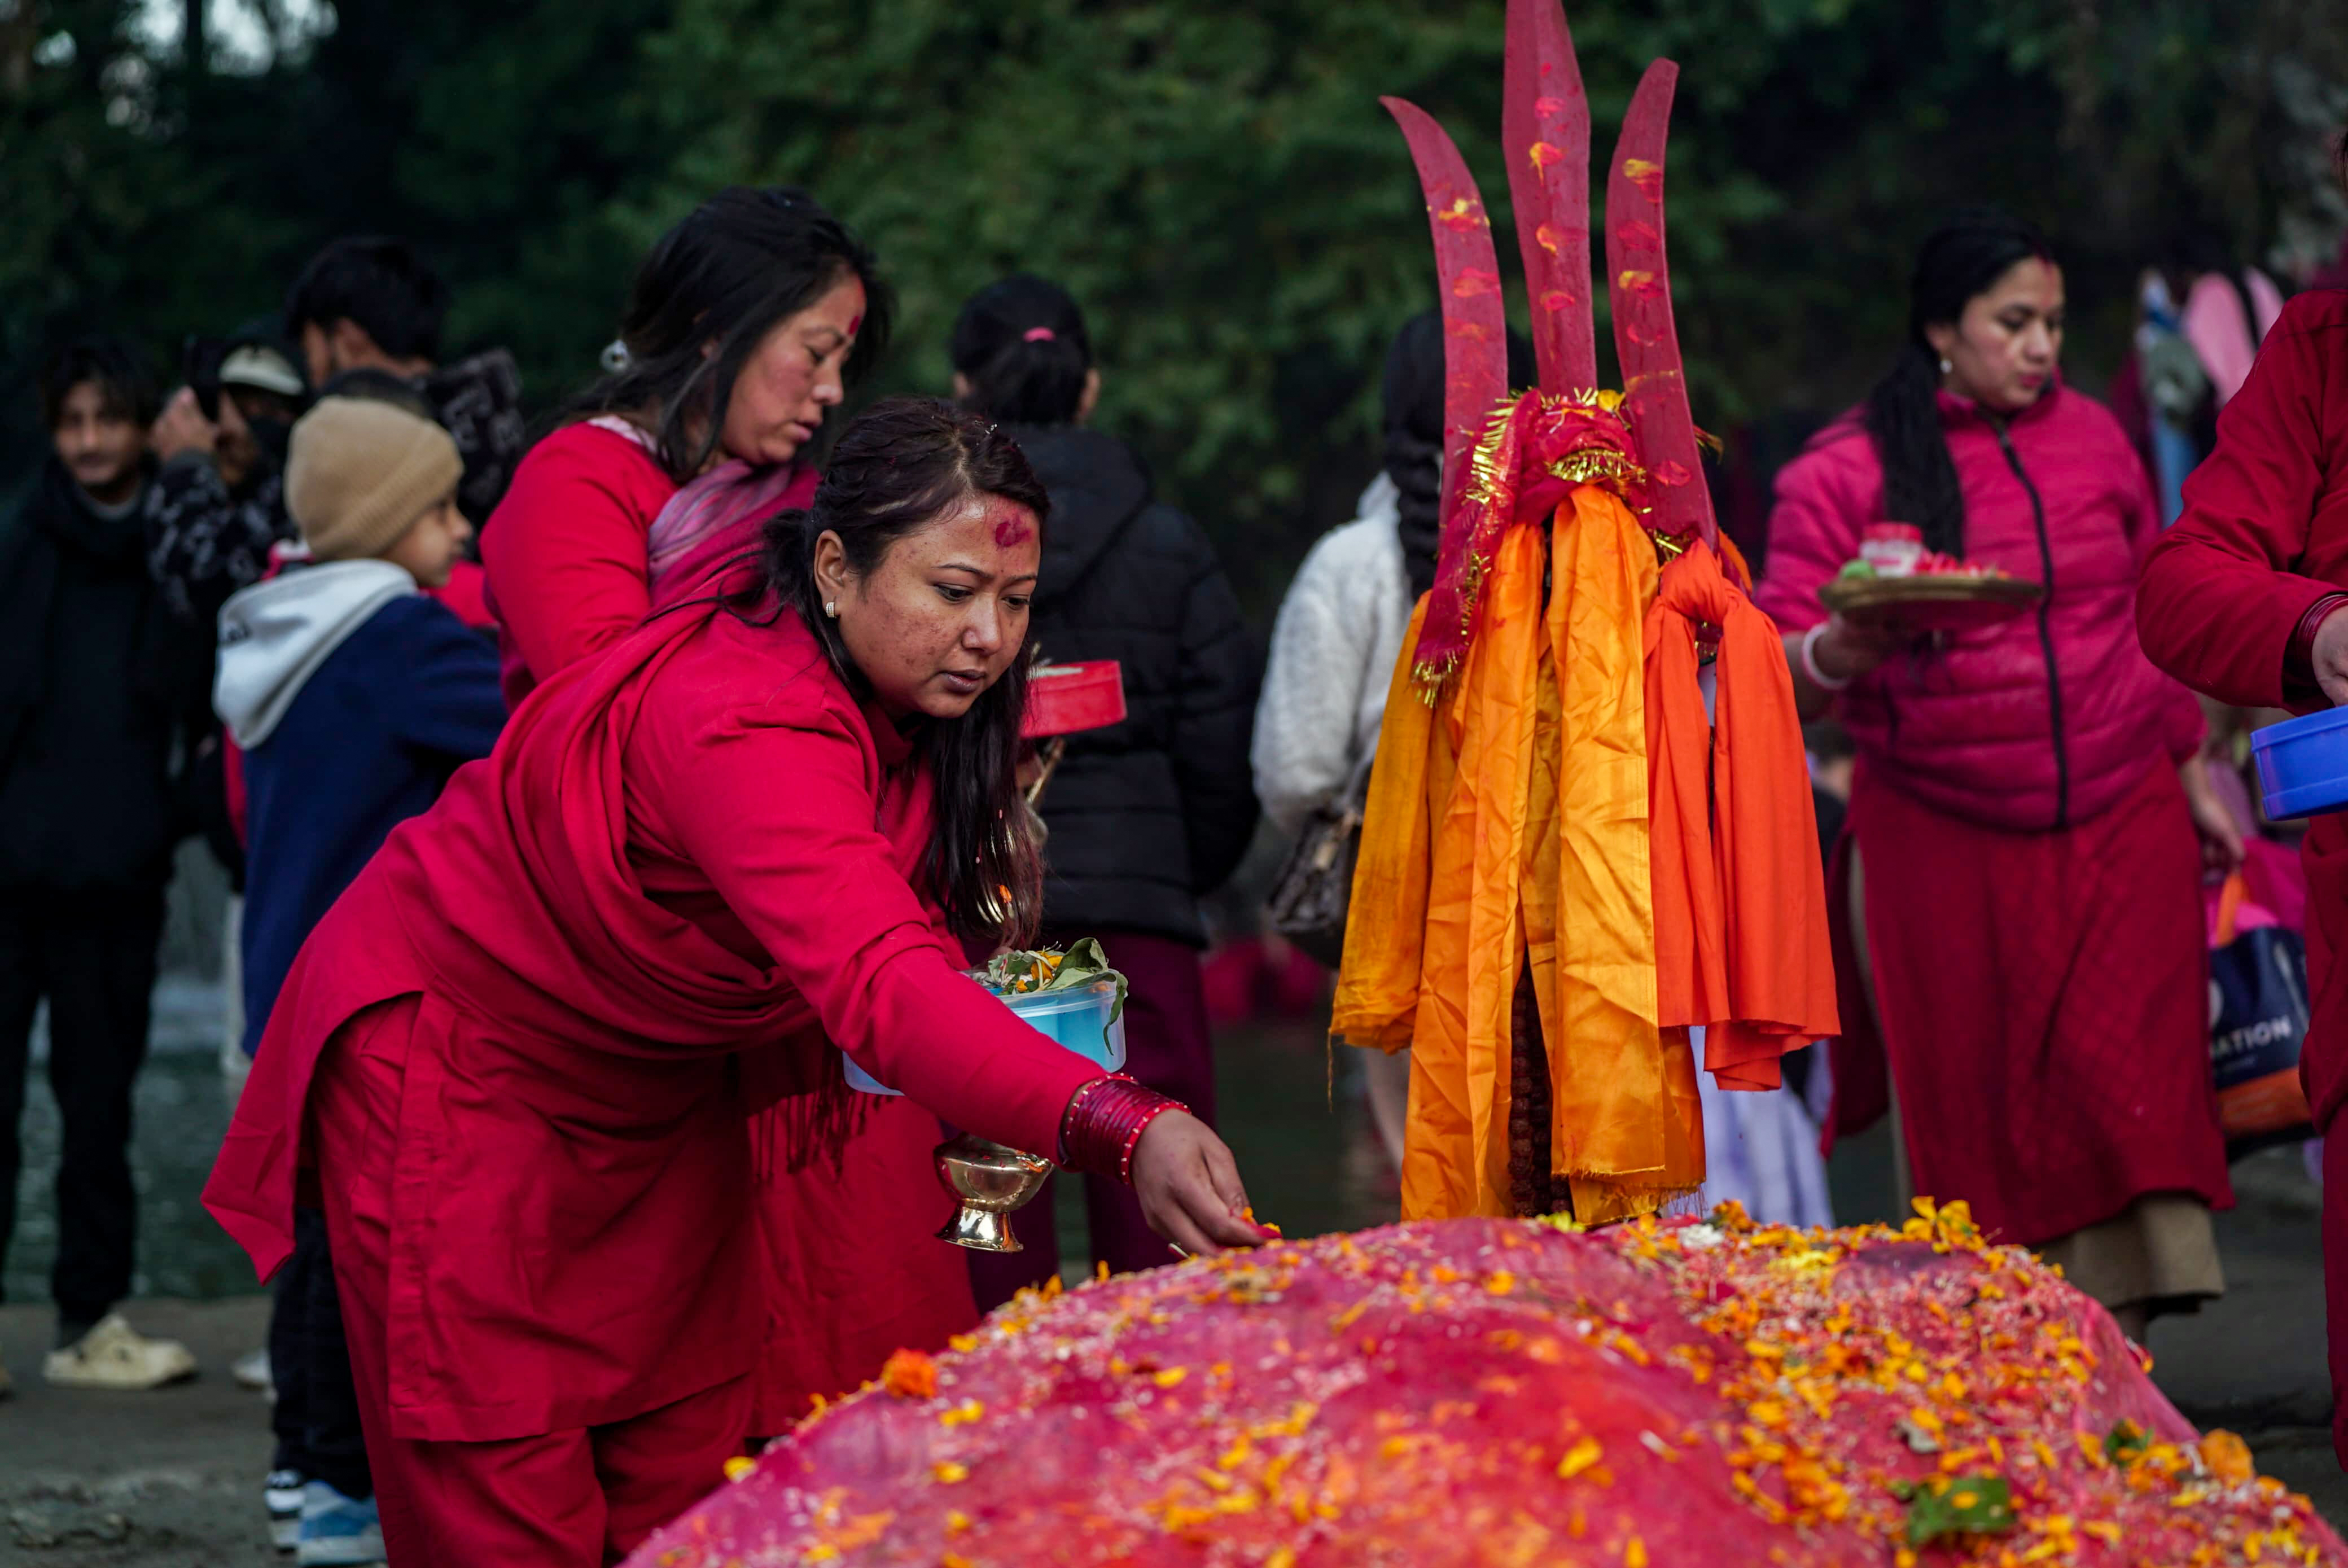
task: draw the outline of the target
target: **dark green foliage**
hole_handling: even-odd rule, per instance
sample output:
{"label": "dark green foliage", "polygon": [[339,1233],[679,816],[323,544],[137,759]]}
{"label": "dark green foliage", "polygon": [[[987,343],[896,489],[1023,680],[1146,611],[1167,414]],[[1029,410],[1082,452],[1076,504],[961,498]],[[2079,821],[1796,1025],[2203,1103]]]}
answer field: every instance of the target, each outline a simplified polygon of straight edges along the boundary
{"label": "dark green foliage", "polygon": [[[1389,332],[1434,298],[1429,248],[1409,161],[1376,97],[1408,96],[1445,121],[1484,182],[1509,273],[1517,263],[1498,148],[1503,0],[1391,0],[1340,6],[1293,0],[573,0],[561,6],[448,0],[340,0],[335,31],[253,72],[195,71],[130,42],[130,0],[0,0],[0,366],[15,366],[65,326],[101,321],[143,333],[158,348],[274,306],[300,262],[335,232],[396,231],[417,240],[457,285],[450,348],[510,344],[541,408],[592,375],[641,248],[705,193],[729,181],[805,182],[865,232],[905,298],[898,350],[876,389],[943,389],[952,313],[968,292],[1016,267],[1052,275],[1086,304],[1107,380],[1100,422],[1143,447],[1167,491],[1202,517],[1260,613],[1315,532],[1344,517],[1375,465],[1375,374]],[[2323,106],[2348,71],[2302,0],[1588,0],[1570,7],[1604,157],[1639,70],[1658,53],[1683,63],[1668,201],[1675,286],[1699,422],[1715,429],[1786,409],[1822,416],[1856,398],[1897,341],[1910,248],[1945,207],[1990,197],[2044,224],[2071,264],[2074,377],[2098,390],[2126,338],[2135,273],[2187,218],[2214,226],[2245,257],[2311,209]]]}

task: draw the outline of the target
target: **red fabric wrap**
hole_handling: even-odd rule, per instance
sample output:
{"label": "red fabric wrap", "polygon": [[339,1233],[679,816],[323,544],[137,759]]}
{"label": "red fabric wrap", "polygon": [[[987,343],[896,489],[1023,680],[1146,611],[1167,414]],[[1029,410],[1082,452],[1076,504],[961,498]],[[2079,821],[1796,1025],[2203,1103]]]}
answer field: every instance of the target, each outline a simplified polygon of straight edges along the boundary
{"label": "red fabric wrap", "polygon": [[[1807,779],[1800,761],[1800,727],[1779,631],[1727,578],[1711,548],[1699,541],[1664,568],[1645,630],[1653,880],[1660,907],[1676,917],[1656,921],[1659,1020],[1666,1026],[1706,1026],[1704,1066],[1723,1088],[1765,1090],[1780,1087],[1780,1056],[1838,1031],[1833,973],[1821,934],[1828,929]],[[1704,725],[1695,634],[1699,625],[1719,628],[1715,722]]]}
{"label": "red fabric wrap", "polygon": [[1878,1013],[1848,1007],[1835,1057],[1838,1131],[1857,1131],[1886,1109],[1885,1058],[1897,1080],[1915,1191],[1944,1201],[1965,1199],[1986,1233],[2002,1243],[2039,1243],[2117,1214],[2139,1194],[2182,1191],[2225,1208],[2232,1202],[2209,1071],[2199,849],[2173,768],[2157,762],[2112,810],[2063,832],[2010,833],[1943,814],[1862,772],[1852,798],[1849,826],[1862,861],[1866,929]]}
{"label": "red fabric wrap", "polygon": [[555,675],[518,711],[493,757],[460,770],[434,810],[402,825],[310,939],[287,981],[206,1194],[206,1204],[267,1275],[285,1255],[312,1073],[341,1023],[374,1002],[422,993],[396,1143],[390,1317],[393,1427],[399,1437],[484,1441],[623,1419],[749,1371],[759,1345],[750,1230],[752,1169],[742,1115],[784,1092],[838,1083],[834,1045],[924,1106],[950,1106],[958,1124],[1010,1145],[1049,1150],[1086,1064],[1044,1040],[959,972],[960,955],[911,884],[929,834],[929,779],[910,741],[859,707],[792,616],[762,626],[708,610],[656,618],[598,659]]}

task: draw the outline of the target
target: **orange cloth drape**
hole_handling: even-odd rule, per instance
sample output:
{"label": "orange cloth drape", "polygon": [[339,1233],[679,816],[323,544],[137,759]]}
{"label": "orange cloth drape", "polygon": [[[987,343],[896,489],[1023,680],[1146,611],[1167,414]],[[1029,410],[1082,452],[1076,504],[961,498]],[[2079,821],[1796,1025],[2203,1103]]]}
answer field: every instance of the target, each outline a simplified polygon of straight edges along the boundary
{"label": "orange cloth drape", "polygon": [[1428,781],[1433,832],[1402,1185],[1405,1218],[1509,1213],[1508,1172],[1511,999],[1526,952],[1519,887],[1530,785],[1547,542],[1538,525],[1519,525],[1502,536],[1479,589],[1481,614],[1477,637],[1436,711]]}
{"label": "orange cloth drape", "polygon": [[[1663,570],[1660,593],[1645,622],[1647,746],[1653,760],[1656,927],[1661,1020],[1667,1026],[1705,1026],[1705,1065],[1725,1088],[1776,1088],[1781,1054],[1838,1030],[1822,873],[1791,679],[1776,624],[1723,575],[1720,560],[1700,541]],[[1698,622],[1720,627],[1714,718],[1706,722],[1694,634]]]}
{"label": "orange cloth drape", "polygon": [[1545,976],[1537,954],[1535,975],[1550,1076],[1552,1174],[1570,1179],[1574,1214],[1589,1223],[1649,1212],[1701,1184],[1704,1173],[1701,1116],[1687,1038],[1661,1030],[1650,851],[1650,799],[1643,687],[1643,619],[1659,584],[1653,539],[1612,492],[1586,485],[1560,508],[1552,529],[1552,584],[1547,621],[1551,664],[1542,695],[1555,704],[1556,735],[1541,754],[1556,782],[1555,824],[1543,837],[1557,875],[1537,877],[1529,909],[1555,885],[1555,963]]}
{"label": "orange cloth drape", "polygon": [[1511,1001],[1519,975],[1529,964],[1550,1067],[1552,1174],[1570,1179],[1576,1215],[1591,1222],[1652,1211],[1702,1181],[1702,1128],[1686,1034],[1660,1028],[1649,855],[1643,624],[1658,580],[1651,540],[1611,491],[1583,486],[1560,506],[1551,530],[1523,524],[1504,534],[1479,589],[1484,612],[1467,661],[1430,706],[1412,677],[1416,622],[1395,672],[1359,857],[1332,1033],[1341,1042],[1414,1052],[1403,1195],[1406,1218],[1509,1212],[1507,1139]]}
{"label": "orange cloth drape", "polygon": [[1437,728],[1435,708],[1414,679],[1414,655],[1427,603],[1423,595],[1409,622],[1391,679],[1356,856],[1345,938],[1333,1012],[1332,1036],[1337,1042],[1390,1052],[1409,1048],[1421,989],[1434,814],[1448,793],[1447,779],[1438,794],[1430,780],[1430,748]]}

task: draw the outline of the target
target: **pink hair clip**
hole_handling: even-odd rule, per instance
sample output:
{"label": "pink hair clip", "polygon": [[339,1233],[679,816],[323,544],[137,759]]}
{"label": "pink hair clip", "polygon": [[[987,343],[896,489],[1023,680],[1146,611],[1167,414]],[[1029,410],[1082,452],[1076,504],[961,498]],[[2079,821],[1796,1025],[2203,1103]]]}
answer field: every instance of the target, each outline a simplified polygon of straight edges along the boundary
{"label": "pink hair clip", "polygon": [[1029,329],[1024,335],[1024,341],[1033,343],[1037,342],[1053,341],[1057,337],[1053,328],[1039,325]]}

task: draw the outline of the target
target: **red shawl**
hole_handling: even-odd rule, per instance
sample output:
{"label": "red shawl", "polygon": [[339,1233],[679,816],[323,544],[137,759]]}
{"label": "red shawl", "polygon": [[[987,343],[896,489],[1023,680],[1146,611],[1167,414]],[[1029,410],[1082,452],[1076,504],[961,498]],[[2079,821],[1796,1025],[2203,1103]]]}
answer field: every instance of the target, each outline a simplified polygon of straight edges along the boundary
{"label": "red shawl", "polygon": [[374,1002],[422,992],[427,1022],[408,1063],[395,1178],[415,1195],[394,1238],[394,1410],[403,1436],[484,1439],[620,1418],[747,1370],[757,1348],[747,1224],[750,1168],[731,1052],[781,1046],[789,1078],[806,1078],[837,1042],[880,1078],[982,1135],[1048,1153],[1067,1097],[1097,1071],[1045,1042],[971,983],[910,880],[928,834],[927,775],[911,743],[858,707],[794,618],[753,627],[723,612],[693,611],[655,618],[604,656],[557,675],[523,705],[491,758],[461,770],[434,810],[402,826],[313,935],[287,979],[205,1198],[266,1276],[285,1256],[311,1071],[339,1026]]}

